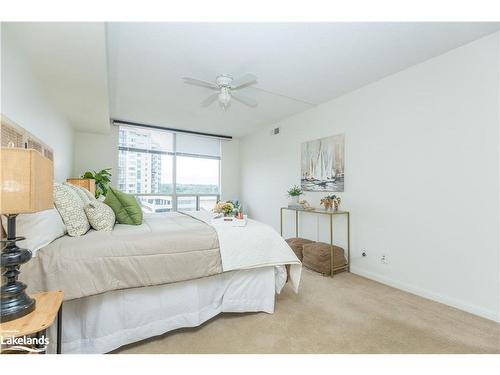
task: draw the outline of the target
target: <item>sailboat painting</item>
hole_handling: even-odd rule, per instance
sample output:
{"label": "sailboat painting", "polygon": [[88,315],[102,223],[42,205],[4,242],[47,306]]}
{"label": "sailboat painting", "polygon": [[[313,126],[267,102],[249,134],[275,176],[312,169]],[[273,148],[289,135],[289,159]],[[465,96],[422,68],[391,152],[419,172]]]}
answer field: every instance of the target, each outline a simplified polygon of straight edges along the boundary
{"label": "sailboat painting", "polygon": [[302,143],[301,148],[301,186],[303,190],[308,191],[333,192],[344,192],[344,157],[345,139],[344,134],[340,134]]}

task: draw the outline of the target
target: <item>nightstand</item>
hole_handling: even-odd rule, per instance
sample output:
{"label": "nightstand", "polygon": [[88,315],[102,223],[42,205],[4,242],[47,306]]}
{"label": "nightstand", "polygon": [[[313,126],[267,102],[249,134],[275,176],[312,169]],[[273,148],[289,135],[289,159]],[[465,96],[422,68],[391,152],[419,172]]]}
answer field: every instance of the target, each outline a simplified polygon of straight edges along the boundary
{"label": "nightstand", "polygon": [[39,339],[46,336],[46,330],[53,324],[57,317],[57,335],[56,350],[57,354],[61,354],[62,322],[62,306],[64,294],[62,291],[52,291],[48,292],[34,294],[30,296],[36,300],[36,306],[34,311],[20,318],[2,323],[0,323],[0,335],[4,343],[10,338],[14,338],[34,335]]}
{"label": "nightstand", "polygon": [[94,179],[76,178],[68,178],[66,181],[67,183],[85,188],[87,190],[94,195],[96,190],[95,181]]}

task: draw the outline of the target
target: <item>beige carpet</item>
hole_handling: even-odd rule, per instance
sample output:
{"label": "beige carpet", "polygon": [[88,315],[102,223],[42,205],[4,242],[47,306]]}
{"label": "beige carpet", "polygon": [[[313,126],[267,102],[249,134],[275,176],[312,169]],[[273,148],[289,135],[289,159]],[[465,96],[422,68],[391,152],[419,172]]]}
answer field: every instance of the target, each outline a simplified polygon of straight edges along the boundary
{"label": "beige carpet", "polygon": [[223,314],[196,328],[183,329],[121,348],[114,353],[500,353],[500,325],[461,311],[378,283],[352,274],[342,273],[331,279],[304,269],[300,293],[296,295],[288,288],[278,297],[275,314],[256,313],[242,314]]}

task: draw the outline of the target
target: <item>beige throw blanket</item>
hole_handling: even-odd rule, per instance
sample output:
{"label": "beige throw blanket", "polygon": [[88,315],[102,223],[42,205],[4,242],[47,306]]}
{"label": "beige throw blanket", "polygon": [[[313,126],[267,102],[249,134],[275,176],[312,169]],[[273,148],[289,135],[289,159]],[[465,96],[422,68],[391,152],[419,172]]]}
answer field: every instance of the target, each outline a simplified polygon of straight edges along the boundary
{"label": "beige throw blanket", "polygon": [[222,269],[217,233],[214,229],[202,222],[180,213],[146,214],[142,225],[138,226],[117,224],[112,232],[92,231],[81,237],[61,237],[37,252],[37,256],[22,267],[21,280],[28,284],[30,293],[63,288],[67,300],[93,295],[113,290],[163,284],[199,278],[221,273]]}

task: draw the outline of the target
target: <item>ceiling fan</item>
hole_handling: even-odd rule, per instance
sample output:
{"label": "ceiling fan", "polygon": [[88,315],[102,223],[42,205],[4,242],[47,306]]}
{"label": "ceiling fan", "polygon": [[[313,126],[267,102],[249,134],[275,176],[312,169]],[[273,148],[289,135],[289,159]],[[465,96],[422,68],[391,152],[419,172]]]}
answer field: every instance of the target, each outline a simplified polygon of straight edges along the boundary
{"label": "ceiling fan", "polygon": [[182,77],[185,83],[209,88],[217,91],[200,103],[203,108],[208,106],[218,99],[219,103],[223,109],[227,109],[231,103],[231,99],[233,98],[241,103],[251,107],[255,107],[259,104],[255,100],[241,95],[238,90],[240,90],[257,82],[257,77],[252,74],[246,74],[238,79],[233,79],[233,77],[229,75],[220,75],[216,77],[215,82],[211,82],[189,77]]}

